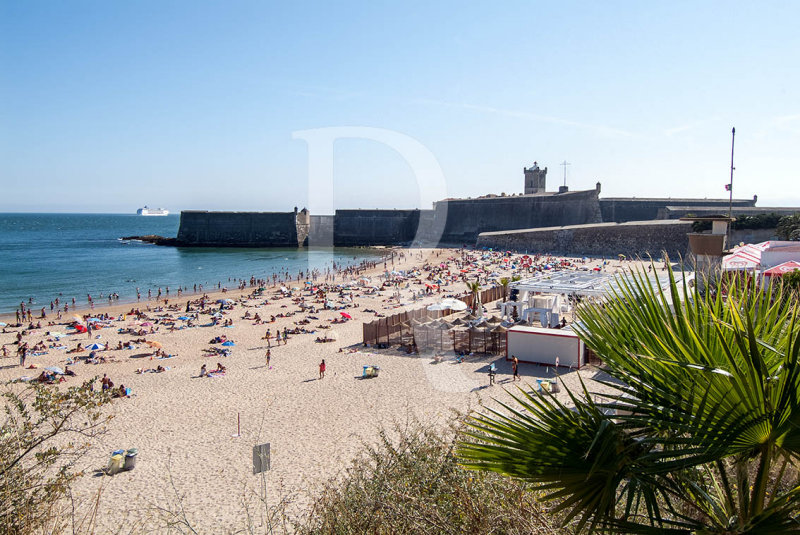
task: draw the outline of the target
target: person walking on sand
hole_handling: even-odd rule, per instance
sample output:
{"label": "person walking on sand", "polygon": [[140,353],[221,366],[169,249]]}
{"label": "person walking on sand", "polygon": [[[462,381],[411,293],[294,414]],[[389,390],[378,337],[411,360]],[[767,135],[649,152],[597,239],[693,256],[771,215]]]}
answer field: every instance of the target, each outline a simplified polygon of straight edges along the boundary
{"label": "person walking on sand", "polygon": [[323,379],[325,375],[326,367],[325,361],[323,358],[319,366],[319,379]]}
{"label": "person walking on sand", "polygon": [[496,367],[494,362],[490,364],[488,375],[489,377],[489,386],[491,386],[495,384]]}
{"label": "person walking on sand", "polygon": [[269,370],[270,368],[271,352],[269,348],[267,348],[266,353],[266,366]]}
{"label": "person walking on sand", "polygon": [[[272,337],[270,329],[267,329],[266,333],[263,339],[267,340],[268,348],[271,347],[271,337]],[[281,332],[277,333],[280,334],[280,333]],[[279,345],[279,340],[278,343]]]}
{"label": "person walking on sand", "polygon": [[517,357],[513,355],[512,356],[512,361],[513,381],[520,380],[518,365],[519,367],[519,361]]}

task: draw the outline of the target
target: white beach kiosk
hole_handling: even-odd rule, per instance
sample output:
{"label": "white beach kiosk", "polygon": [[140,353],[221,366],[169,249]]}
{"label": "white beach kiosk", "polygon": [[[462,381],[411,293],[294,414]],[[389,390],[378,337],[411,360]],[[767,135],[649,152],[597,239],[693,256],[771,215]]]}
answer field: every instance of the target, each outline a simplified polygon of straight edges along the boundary
{"label": "white beach kiosk", "polygon": [[570,329],[556,329],[518,325],[507,329],[507,344],[508,358],[516,356],[520,362],[524,362],[550,366],[555,366],[558,358],[558,366],[580,369],[586,362],[584,342]]}
{"label": "white beach kiosk", "polygon": [[[541,273],[531,278],[518,281],[510,284],[512,300],[498,306],[506,321],[513,321],[514,315],[525,322],[510,327],[507,332],[507,360],[516,355],[520,362],[534,363],[539,365],[567,367],[575,369],[585,366],[587,357],[584,343],[571,328],[551,328],[558,324],[560,317],[571,309],[567,295],[579,298],[601,298],[607,294],[615,292],[617,285],[614,274],[600,271],[579,271],[567,270]],[[669,283],[668,275],[650,272],[646,276],[655,287],[667,288]],[[676,281],[681,282],[681,273],[675,273]],[[540,323],[543,327],[535,326],[533,322]],[[626,277],[625,273],[616,276]]]}

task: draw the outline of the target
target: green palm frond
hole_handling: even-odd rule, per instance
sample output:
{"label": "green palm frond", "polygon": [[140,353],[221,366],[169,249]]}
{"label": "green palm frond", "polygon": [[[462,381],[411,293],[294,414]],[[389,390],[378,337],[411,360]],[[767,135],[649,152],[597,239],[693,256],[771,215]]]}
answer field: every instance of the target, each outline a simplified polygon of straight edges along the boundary
{"label": "green palm frond", "polygon": [[756,525],[766,530],[787,529],[797,518],[796,492],[780,493],[780,481],[770,483],[770,470],[777,459],[794,459],[800,455],[800,320],[797,299],[787,299],[780,288],[755,289],[751,282],[739,279],[724,282],[702,296],[694,292],[685,277],[679,281],[670,270],[667,289],[660,288],[643,269],[618,278],[616,289],[606,300],[583,302],[576,329],[583,340],[603,361],[612,381],[600,382],[613,392],[596,403],[589,392],[571,397],[572,409],[549,396],[512,395],[520,410],[504,404],[502,410],[472,417],[472,432],[459,451],[466,466],[500,472],[531,481],[561,503],[557,508],[568,511],[567,519],[578,519],[578,526],[632,533],[681,532],[755,533]]}

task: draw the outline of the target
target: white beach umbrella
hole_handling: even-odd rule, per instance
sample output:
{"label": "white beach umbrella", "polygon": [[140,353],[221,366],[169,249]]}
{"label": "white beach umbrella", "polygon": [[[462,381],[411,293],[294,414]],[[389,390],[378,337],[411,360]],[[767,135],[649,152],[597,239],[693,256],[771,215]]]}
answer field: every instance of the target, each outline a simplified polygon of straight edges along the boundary
{"label": "white beach umbrella", "polygon": [[462,301],[457,299],[451,298],[446,298],[440,302],[427,307],[427,310],[431,311],[442,310],[451,309],[449,310],[461,311],[465,310],[469,307]]}

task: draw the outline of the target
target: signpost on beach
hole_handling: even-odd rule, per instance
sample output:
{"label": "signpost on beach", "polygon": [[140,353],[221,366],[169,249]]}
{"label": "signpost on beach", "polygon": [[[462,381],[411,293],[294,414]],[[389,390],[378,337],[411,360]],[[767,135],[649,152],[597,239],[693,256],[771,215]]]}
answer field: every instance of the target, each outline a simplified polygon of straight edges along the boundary
{"label": "signpost on beach", "polygon": [[255,445],[253,448],[253,474],[261,473],[270,470],[270,443],[264,443],[266,444]]}
{"label": "signpost on beach", "polygon": [[266,519],[270,534],[272,533],[271,520],[269,510],[267,503],[266,485],[265,472],[270,470],[270,443],[264,443],[266,444],[255,445],[253,448],[253,475],[261,473],[262,481],[262,498],[264,505],[266,515]]}

